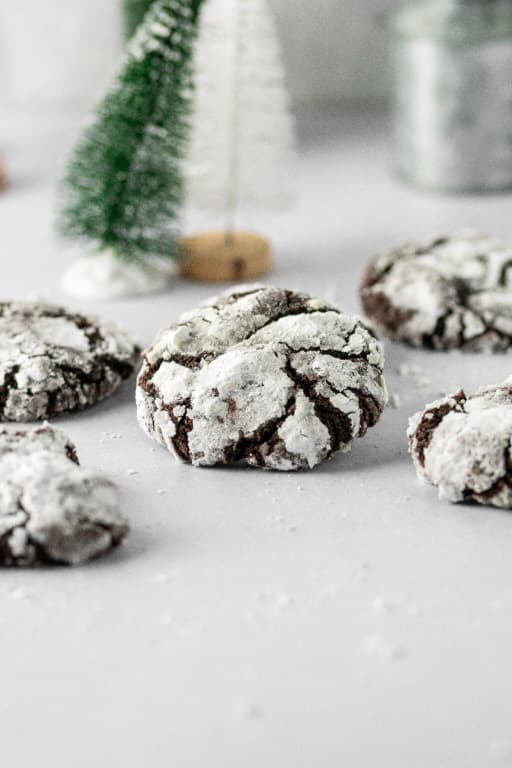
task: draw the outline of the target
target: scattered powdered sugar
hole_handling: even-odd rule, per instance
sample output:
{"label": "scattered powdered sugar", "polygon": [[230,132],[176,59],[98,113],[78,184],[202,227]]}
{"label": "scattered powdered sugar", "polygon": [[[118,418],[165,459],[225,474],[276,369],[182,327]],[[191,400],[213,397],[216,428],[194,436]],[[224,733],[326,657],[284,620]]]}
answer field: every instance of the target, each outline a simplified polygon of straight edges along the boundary
{"label": "scattered powdered sugar", "polygon": [[393,614],[397,612],[398,608],[397,604],[391,601],[385,599],[381,597],[378,597],[373,600],[372,605],[372,609],[376,616],[387,616]]}
{"label": "scattered powdered sugar", "polygon": [[8,590],[8,596],[11,600],[18,601],[25,600],[31,597],[32,593],[25,589],[21,587],[14,587]]}
{"label": "scattered powdered sugar", "polygon": [[241,699],[235,703],[235,713],[244,720],[252,721],[259,720],[263,716],[263,712],[260,706],[255,701],[248,699]]}
{"label": "scattered powdered sugar", "polygon": [[430,383],[430,379],[424,374],[418,366],[403,364],[397,369],[398,376],[410,378],[418,389],[424,389],[428,387]]}
{"label": "scattered powdered sugar", "polygon": [[401,406],[401,398],[399,394],[397,393],[391,393],[389,399],[389,405],[394,409],[399,409]]}
{"label": "scattered powdered sugar", "polygon": [[153,579],[153,583],[156,585],[162,586],[167,584],[170,582],[170,578],[169,574],[165,573],[157,573]]}
{"label": "scattered powdered sugar", "polygon": [[328,600],[336,598],[341,594],[342,590],[341,586],[338,584],[328,584],[321,589],[320,593],[320,597],[325,600]]}
{"label": "scattered powdered sugar", "polygon": [[275,607],[280,611],[285,610],[292,605],[293,601],[290,595],[283,592],[276,595],[275,602]]}
{"label": "scattered powdered sugar", "polygon": [[370,635],[365,638],[363,642],[363,651],[369,655],[391,663],[402,661],[407,658],[407,652],[405,648],[391,642],[385,638],[379,635]]}
{"label": "scattered powdered sugar", "polygon": [[99,441],[101,445],[102,444],[103,444],[108,440],[112,441],[121,439],[122,437],[122,433],[114,432],[110,432],[104,431]]}
{"label": "scattered powdered sugar", "polygon": [[159,616],[159,621],[162,626],[167,627],[172,626],[175,622],[175,618],[173,613],[169,611],[162,611]]}

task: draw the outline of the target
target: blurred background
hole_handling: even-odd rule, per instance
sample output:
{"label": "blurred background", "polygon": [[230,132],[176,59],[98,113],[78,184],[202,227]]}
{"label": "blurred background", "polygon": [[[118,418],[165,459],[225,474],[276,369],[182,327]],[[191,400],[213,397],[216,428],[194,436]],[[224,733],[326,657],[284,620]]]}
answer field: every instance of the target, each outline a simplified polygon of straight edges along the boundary
{"label": "blurred background", "polygon": [[[75,108],[88,105],[108,79],[121,48],[121,25],[119,3],[114,0],[23,0],[3,0],[0,4],[0,107],[44,105]],[[378,107],[386,104],[389,91],[389,71],[386,54],[386,36],[383,20],[385,13],[399,4],[399,0],[270,0],[278,24],[292,97],[296,105],[335,105],[341,103],[361,104]]]}

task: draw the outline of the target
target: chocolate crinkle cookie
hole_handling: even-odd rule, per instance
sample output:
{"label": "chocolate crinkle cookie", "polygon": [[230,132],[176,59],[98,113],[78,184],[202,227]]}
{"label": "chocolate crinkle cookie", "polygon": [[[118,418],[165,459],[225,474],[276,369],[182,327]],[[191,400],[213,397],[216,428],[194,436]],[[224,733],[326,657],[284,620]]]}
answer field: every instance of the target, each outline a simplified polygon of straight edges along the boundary
{"label": "chocolate crinkle cookie", "polygon": [[512,342],[512,248],[488,237],[475,235],[458,235],[438,239],[425,246],[409,243],[378,257],[368,268],[362,282],[361,297],[366,314],[384,335],[416,346],[444,350],[459,348],[472,351],[488,350],[499,351],[508,349]]}
{"label": "chocolate crinkle cookie", "polygon": [[161,332],[144,356],[144,364],[138,378],[137,397],[139,422],[145,431],[181,459],[197,466],[246,465],[276,470],[295,470],[312,468],[339,450],[348,450],[354,438],[361,436],[378,421],[386,402],[382,349],[374,335],[356,318],[347,315],[330,305],[304,294],[273,287],[242,286],[233,292],[214,299],[202,307],[182,316],[178,323]]}
{"label": "chocolate crinkle cookie", "polygon": [[116,486],[105,477],[79,467],[76,449],[63,432],[45,425],[30,431],[0,431],[0,566],[29,566],[39,564],[77,564],[98,556],[119,544],[128,532],[128,526],[119,510],[118,496]]}
{"label": "chocolate crinkle cookie", "polygon": [[408,431],[409,448],[419,479],[438,487],[440,497],[455,502],[470,500],[480,503],[505,508],[512,508],[512,459],[511,452],[512,430],[512,378],[502,385],[484,387],[469,397],[462,391],[431,404],[411,418]]}
{"label": "chocolate crinkle cookie", "polygon": [[134,370],[140,351],[134,341],[114,324],[67,311],[60,307],[38,303],[0,303],[0,421],[12,421],[19,422],[46,419],[67,411],[79,410],[96,403],[112,393]]}

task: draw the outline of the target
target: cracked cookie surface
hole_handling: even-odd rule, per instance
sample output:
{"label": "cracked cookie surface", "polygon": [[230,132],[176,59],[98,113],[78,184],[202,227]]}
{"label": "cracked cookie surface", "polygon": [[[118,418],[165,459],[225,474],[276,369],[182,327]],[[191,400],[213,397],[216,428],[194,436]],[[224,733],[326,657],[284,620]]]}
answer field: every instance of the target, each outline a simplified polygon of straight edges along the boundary
{"label": "cracked cookie surface", "polygon": [[0,430],[0,566],[27,566],[39,564],[77,564],[98,556],[118,545],[126,535],[128,526],[119,510],[118,494],[115,485],[103,476],[79,466],[76,449],[63,432],[45,425],[30,431],[15,431]]}
{"label": "cracked cookie surface", "polygon": [[360,321],[321,301],[304,294],[272,287],[242,286],[181,317],[177,324],[163,331],[145,353],[137,387],[137,406],[139,422],[148,435],[167,447],[177,458],[198,466],[247,465],[276,470],[294,470],[312,468],[339,450],[349,450],[353,441],[378,421],[387,400],[383,371],[383,354],[379,342]]}
{"label": "cracked cookie surface", "polygon": [[409,448],[419,479],[438,487],[440,497],[455,502],[470,500],[483,504],[506,508],[512,508],[512,380],[507,380],[503,385],[483,387],[469,397],[462,391],[430,404],[410,419],[408,432]]}
{"label": "cracked cookie surface", "polygon": [[114,324],[67,311],[60,307],[38,303],[9,302],[0,304],[0,421],[20,422],[46,419],[68,411],[80,410],[101,400],[109,395],[133,372],[139,356],[139,349],[133,340]]}
{"label": "cracked cookie surface", "polygon": [[383,334],[391,338],[407,342],[414,346],[445,350],[459,348],[471,351],[490,350],[499,351],[508,349],[512,343],[512,248],[488,237],[476,235],[457,235],[452,237],[440,238],[425,246],[410,242],[379,257],[367,268],[360,290],[362,303],[366,314]]}

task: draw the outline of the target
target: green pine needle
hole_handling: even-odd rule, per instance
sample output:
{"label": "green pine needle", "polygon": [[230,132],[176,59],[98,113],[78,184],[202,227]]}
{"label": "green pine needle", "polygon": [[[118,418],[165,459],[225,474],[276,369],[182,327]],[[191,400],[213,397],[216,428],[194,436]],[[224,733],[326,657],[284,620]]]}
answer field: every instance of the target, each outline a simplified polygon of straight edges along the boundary
{"label": "green pine needle", "polygon": [[192,87],[191,60],[197,0],[154,0],[152,7],[129,45],[123,66],[114,84],[98,107],[94,121],[84,132],[71,156],[63,184],[63,204],[58,223],[61,234],[86,239],[100,250],[111,249],[120,259],[143,261],[148,254],[171,258],[176,257],[176,242],[183,195],[182,160],[187,140]]}
{"label": "green pine needle", "polygon": [[123,19],[125,39],[129,40],[133,35],[142,21],[145,15],[155,0],[123,0]]}
{"label": "green pine needle", "polygon": [[[123,23],[125,39],[129,41],[142,21],[145,15],[156,0],[122,0]],[[191,3],[191,8],[195,18],[199,12],[202,0],[193,0]]]}

